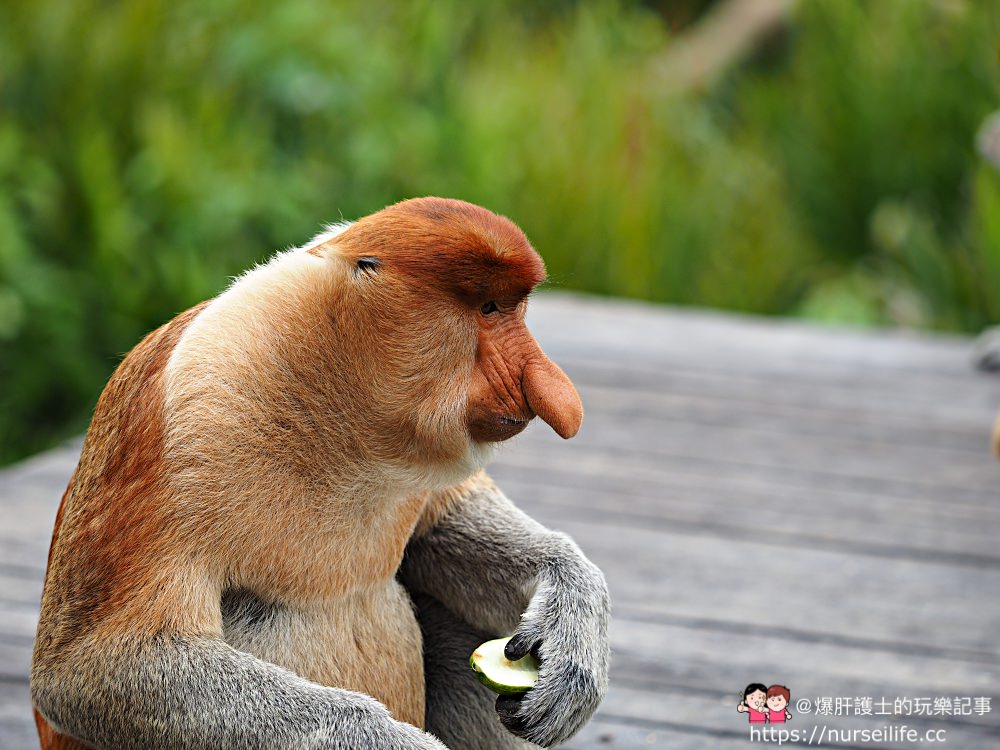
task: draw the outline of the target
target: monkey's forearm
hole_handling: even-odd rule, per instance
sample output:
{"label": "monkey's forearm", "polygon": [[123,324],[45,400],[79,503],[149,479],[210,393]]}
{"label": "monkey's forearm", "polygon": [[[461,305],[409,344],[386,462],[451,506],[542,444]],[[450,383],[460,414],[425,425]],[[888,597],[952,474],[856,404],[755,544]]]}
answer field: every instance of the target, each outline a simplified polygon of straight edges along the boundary
{"label": "monkey's forearm", "polygon": [[140,643],[134,641],[111,650],[100,646],[77,658],[61,660],[58,666],[35,668],[31,686],[34,704],[60,733],[69,734],[99,748],[181,750],[229,748],[321,748],[389,750],[445,750],[443,745],[414,727],[394,720],[383,705],[365,694],[320,686],[212,639],[160,636]]}
{"label": "monkey's forearm", "polygon": [[406,586],[430,594],[468,623],[495,635],[513,634],[504,651],[512,661],[532,652],[541,660],[538,683],[522,697],[498,697],[496,706],[501,722],[510,732],[546,748],[570,738],[594,713],[607,691],[609,652],[607,634],[610,603],[607,585],[601,572],[566,535],[548,530],[515,508],[483,474],[444,495],[425,525],[419,528],[407,547],[400,574]]}
{"label": "monkey's forearm", "polygon": [[460,486],[457,498],[428,530],[416,535],[407,546],[400,572],[401,579],[411,589],[432,595],[469,623],[488,632],[509,634],[515,627],[539,587],[559,587],[568,598],[577,599],[580,607],[606,606],[607,592],[603,576],[567,535],[546,528],[515,507],[488,478],[482,477]]}

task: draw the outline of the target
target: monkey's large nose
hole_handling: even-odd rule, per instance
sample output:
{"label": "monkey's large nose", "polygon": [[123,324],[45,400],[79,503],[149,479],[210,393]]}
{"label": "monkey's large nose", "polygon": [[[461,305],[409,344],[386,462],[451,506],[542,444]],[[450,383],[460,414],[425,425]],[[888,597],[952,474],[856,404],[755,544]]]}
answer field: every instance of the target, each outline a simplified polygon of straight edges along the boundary
{"label": "monkey's large nose", "polygon": [[539,350],[538,355],[530,360],[524,369],[522,377],[522,389],[529,406],[535,414],[548,424],[564,439],[572,438],[579,430],[583,417],[583,405],[578,393],[571,381],[561,368]]}

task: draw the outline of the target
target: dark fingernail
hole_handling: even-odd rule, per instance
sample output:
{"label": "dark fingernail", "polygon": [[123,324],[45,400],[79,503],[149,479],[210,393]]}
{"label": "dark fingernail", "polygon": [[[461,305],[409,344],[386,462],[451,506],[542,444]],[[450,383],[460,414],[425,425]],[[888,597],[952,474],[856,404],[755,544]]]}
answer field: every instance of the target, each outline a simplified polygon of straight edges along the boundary
{"label": "dark fingernail", "polygon": [[513,637],[505,646],[504,652],[506,658],[512,661],[516,661],[526,655],[531,648],[532,640],[526,637]]}

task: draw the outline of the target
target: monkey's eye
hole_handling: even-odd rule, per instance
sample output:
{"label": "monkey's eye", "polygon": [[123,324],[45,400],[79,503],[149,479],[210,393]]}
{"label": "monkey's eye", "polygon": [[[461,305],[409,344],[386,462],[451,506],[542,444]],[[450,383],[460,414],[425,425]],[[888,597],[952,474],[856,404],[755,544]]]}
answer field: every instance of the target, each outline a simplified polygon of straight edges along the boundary
{"label": "monkey's eye", "polygon": [[359,271],[375,273],[380,263],[380,259],[373,257],[362,257],[357,259],[356,266]]}
{"label": "monkey's eye", "polygon": [[480,311],[483,315],[489,315],[498,311],[497,305],[495,301],[489,301],[481,306]]}

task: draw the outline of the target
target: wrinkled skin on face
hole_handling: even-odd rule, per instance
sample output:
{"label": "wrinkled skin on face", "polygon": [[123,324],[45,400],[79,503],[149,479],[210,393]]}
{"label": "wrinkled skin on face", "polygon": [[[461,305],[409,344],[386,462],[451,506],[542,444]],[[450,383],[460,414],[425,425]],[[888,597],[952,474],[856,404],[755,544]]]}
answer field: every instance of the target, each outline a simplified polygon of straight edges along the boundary
{"label": "wrinkled skin on face", "polygon": [[573,437],[579,429],[583,418],[583,407],[576,389],[562,370],[546,356],[526,326],[524,320],[524,304],[518,304],[509,310],[497,304],[497,310],[480,315],[478,346],[468,406],[468,423],[471,437],[478,442],[493,442],[507,439],[519,433],[535,415],[547,423],[563,438]]}

